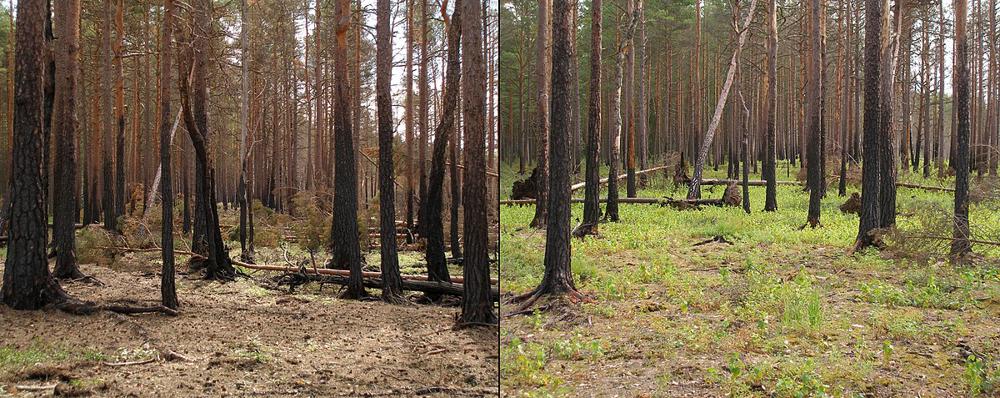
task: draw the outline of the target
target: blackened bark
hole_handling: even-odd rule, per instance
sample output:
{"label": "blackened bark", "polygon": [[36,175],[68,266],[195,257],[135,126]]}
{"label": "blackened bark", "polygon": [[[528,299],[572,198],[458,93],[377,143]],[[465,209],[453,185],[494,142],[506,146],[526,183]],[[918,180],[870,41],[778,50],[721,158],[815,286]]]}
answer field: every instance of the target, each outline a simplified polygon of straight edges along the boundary
{"label": "blackened bark", "polygon": [[122,47],[124,39],[124,10],[125,4],[124,0],[118,0],[115,19],[116,31],[116,38],[114,44],[114,71],[116,82],[116,97],[115,102],[116,106],[115,113],[116,117],[115,170],[115,193],[114,208],[116,217],[124,215],[125,207],[125,135],[124,82]]}
{"label": "blackened bark", "polygon": [[104,226],[108,231],[117,231],[117,223],[115,211],[115,200],[113,187],[114,179],[112,172],[112,143],[113,125],[112,72],[111,23],[112,15],[111,0],[104,0],[102,32],[102,77],[101,81],[102,99],[102,118],[103,122],[102,143],[102,195]]}
{"label": "blackened bark", "polygon": [[393,130],[392,101],[390,92],[392,53],[390,17],[390,0],[378,0],[377,9],[376,44],[377,48],[376,99],[378,123],[379,163],[380,251],[381,256],[382,288],[382,299],[388,302],[402,302],[402,280],[400,274],[396,242],[394,173],[393,166]]}
{"label": "blackened bark", "polygon": [[869,247],[875,243],[873,232],[879,226],[880,166],[879,141],[880,117],[880,104],[879,97],[881,69],[881,47],[883,5],[882,0],[866,0],[865,7],[866,18],[865,23],[864,76],[864,110],[862,180],[862,206],[860,216],[859,230],[855,250]]}
{"label": "blackened bark", "polygon": [[362,284],[362,261],[359,244],[357,176],[349,98],[350,91],[347,66],[347,35],[350,25],[350,0],[335,0],[334,15],[336,38],[333,50],[335,80],[334,91],[335,191],[333,210],[333,224],[331,230],[331,240],[333,244],[333,252],[328,268],[350,269],[351,275],[347,291],[342,296],[346,298],[360,298],[367,295]]}
{"label": "blackened bark", "polygon": [[461,139],[461,133],[456,125],[454,128],[455,132],[450,140],[450,157],[449,180],[451,197],[450,198],[450,215],[449,240],[453,259],[462,257],[460,241],[459,225],[461,196],[461,183],[462,175],[459,166],[459,150]]}
{"label": "blackened bark", "polygon": [[211,25],[212,6],[210,0],[197,0],[192,11],[192,32],[188,32],[192,44],[183,51],[178,63],[179,71],[190,70],[190,82],[184,78],[178,78],[181,94],[182,114],[195,151],[195,229],[192,240],[192,249],[204,258],[191,261],[191,269],[205,269],[205,279],[232,279],[235,275],[235,269],[230,260],[221,235],[215,195],[214,171],[210,163],[209,148],[210,133],[208,124],[207,105],[207,64],[208,38],[211,34]]}
{"label": "blackened bark", "polygon": [[179,305],[176,293],[175,282],[173,243],[173,204],[174,200],[171,182],[172,177],[171,166],[170,83],[171,77],[170,68],[172,52],[169,48],[171,40],[173,27],[173,0],[164,0],[164,10],[160,41],[161,55],[158,73],[160,81],[159,86],[160,136],[160,160],[162,169],[161,174],[160,186],[162,205],[161,241],[162,239],[161,302],[166,308],[177,309]]}
{"label": "blackened bark", "polygon": [[463,34],[462,41],[463,52],[462,73],[464,135],[466,139],[464,154],[467,176],[463,190],[465,256],[463,264],[464,292],[459,324],[482,323],[494,324],[498,322],[490,292],[487,205],[492,202],[487,199],[484,128],[485,86],[484,59],[482,53],[482,22],[477,16],[482,12],[480,0],[463,0],[457,5],[467,17],[461,20]]}
{"label": "blackened bark", "polygon": [[[573,301],[580,299],[581,295],[576,291],[571,270],[571,261],[570,204],[571,200],[569,152],[570,104],[568,79],[571,57],[569,37],[571,15],[576,9],[574,0],[553,0],[553,43],[551,140],[551,165],[549,183],[549,216],[546,231],[546,243],[544,259],[544,271],[541,284],[533,291],[514,300],[523,302],[524,307],[529,306],[539,298],[546,295],[567,296]],[[623,54],[619,54],[620,61]]]}
{"label": "blackened bark", "polygon": [[821,109],[822,95],[822,60],[821,51],[822,47],[821,30],[821,0],[811,0],[810,7],[810,53],[808,62],[809,72],[807,88],[807,119],[808,127],[807,160],[808,164],[807,175],[807,183],[810,193],[807,222],[812,228],[820,225],[820,207],[822,195],[822,171],[820,151],[821,151],[822,117]]}
{"label": "blackened bark", "polygon": [[55,7],[59,36],[56,48],[58,62],[55,65],[55,77],[58,87],[56,92],[55,117],[53,121],[53,132],[56,142],[56,155],[54,183],[55,195],[60,200],[54,200],[53,235],[56,251],[56,262],[53,274],[57,278],[79,278],[83,276],[77,264],[75,249],[75,214],[77,206],[76,181],[77,166],[76,151],[78,120],[77,116],[78,74],[80,10],[80,0],[57,1]]}
{"label": "blackened bark", "polygon": [[14,80],[15,84],[12,160],[11,202],[8,250],[0,293],[3,303],[15,309],[35,310],[49,303],[65,301],[66,295],[48,271],[46,252],[46,225],[41,171],[42,157],[43,114],[42,110],[45,37],[43,29],[47,10],[45,1],[19,1],[17,15]]}
{"label": "blackened bark", "polygon": [[966,32],[967,6],[966,0],[954,0],[955,18],[955,47],[956,67],[954,85],[957,122],[955,158],[954,166],[956,173],[956,185],[954,207],[954,222],[953,241],[951,247],[951,255],[955,258],[959,258],[971,252],[971,244],[969,240],[970,231],[968,210],[969,174],[969,150],[970,130],[969,107],[969,88],[968,41]]}
{"label": "blackened bark", "polygon": [[776,178],[776,149],[775,144],[777,93],[776,87],[777,71],[777,23],[776,0],[768,0],[767,8],[768,12],[768,27],[767,50],[768,68],[766,77],[767,81],[766,109],[765,156],[762,173],[762,178],[767,180],[764,211],[777,211],[776,193],[777,189]]}
{"label": "blackened bark", "polygon": [[[599,200],[600,191],[599,181],[600,130],[602,125],[601,116],[601,50],[592,50],[591,55],[591,73],[589,105],[588,127],[586,139],[585,198],[583,220],[577,230],[582,232],[582,228],[595,228],[601,215]],[[593,0],[591,6],[591,49],[601,49],[602,19],[602,0]]]}
{"label": "blackened bark", "polygon": [[[237,191],[240,214],[239,229],[239,235],[241,247],[240,260],[249,263],[254,263],[254,257],[252,241],[253,237],[248,232],[248,228],[252,221],[253,215],[249,200],[247,171],[248,163],[247,143],[249,116],[249,60],[246,55],[248,51],[247,34],[247,7],[246,0],[241,0],[241,30],[240,34],[241,50],[241,102],[240,125],[241,130],[240,141],[240,173]],[[310,156],[310,165],[313,165],[312,158]],[[251,241],[248,246],[248,239]],[[312,134],[311,130],[308,134]],[[318,31],[313,34],[318,34]]]}
{"label": "blackened bark", "polygon": [[900,0],[895,0],[893,9],[895,23],[890,23],[890,35],[892,42],[883,46],[880,88],[880,113],[878,150],[880,159],[879,188],[879,229],[894,226],[896,217],[896,163],[893,148],[894,140],[893,121],[893,84],[896,67],[899,41],[898,34],[902,21],[902,12]]}
{"label": "blackened bark", "polygon": [[446,260],[442,217],[444,180],[446,161],[446,153],[450,136],[455,133],[456,116],[459,98],[459,87],[462,70],[459,46],[462,42],[462,22],[461,7],[456,7],[448,23],[448,60],[442,119],[436,129],[426,199],[426,217],[424,221],[424,231],[427,238],[426,254],[429,279],[433,281],[450,281]]}
{"label": "blackened bark", "polygon": [[551,89],[550,79],[551,57],[549,50],[549,44],[552,38],[550,17],[551,9],[551,0],[538,0],[538,13],[536,47],[536,63],[535,67],[536,83],[536,121],[538,138],[537,159],[537,171],[536,204],[534,216],[530,223],[533,228],[542,228],[546,226],[548,214],[547,208],[548,170],[550,166],[550,112],[549,93]]}

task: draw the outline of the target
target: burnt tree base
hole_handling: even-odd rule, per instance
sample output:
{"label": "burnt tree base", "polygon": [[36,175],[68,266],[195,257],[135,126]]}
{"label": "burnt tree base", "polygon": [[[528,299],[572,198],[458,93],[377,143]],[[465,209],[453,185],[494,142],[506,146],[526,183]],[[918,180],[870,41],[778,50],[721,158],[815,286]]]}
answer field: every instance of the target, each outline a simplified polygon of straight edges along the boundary
{"label": "burnt tree base", "polygon": [[575,228],[574,228],[572,232],[572,236],[576,238],[583,238],[587,236],[598,236],[598,223],[582,223]]}
{"label": "burnt tree base", "polygon": [[[444,295],[460,297],[464,295],[463,284],[433,281],[402,280],[402,290],[419,291],[429,295],[443,296]],[[350,276],[343,276],[308,274],[300,272],[298,273],[288,273],[275,277],[278,285],[288,286],[291,292],[296,287],[311,282],[335,284],[349,287]],[[364,288],[383,289],[383,283],[382,278],[371,278],[367,277],[362,279]],[[491,301],[499,302],[499,290],[491,288]],[[355,299],[368,297],[368,293]],[[403,303],[408,301],[404,298],[400,297]]]}
{"label": "burnt tree base", "polygon": [[[589,298],[574,287],[570,281],[566,280],[552,280],[544,282],[538,287],[531,291],[514,297],[509,300],[509,304],[518,304],[517,308],[505,316],[513,316],[533,313],[537,310],[544,311],[559,305],[575,305],[580,303],[589,301]],[[546,303],[535,306],[541,301],[546,301]]]}

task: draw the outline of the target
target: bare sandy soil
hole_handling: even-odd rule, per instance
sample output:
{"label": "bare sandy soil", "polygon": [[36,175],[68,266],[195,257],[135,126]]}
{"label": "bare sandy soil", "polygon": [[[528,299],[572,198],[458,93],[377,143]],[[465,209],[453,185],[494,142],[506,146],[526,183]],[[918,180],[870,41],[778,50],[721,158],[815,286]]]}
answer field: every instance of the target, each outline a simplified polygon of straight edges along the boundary
{"label": "bare sandy soil", "polygon": [[[421,304],[395,306],[376,301],[353,301],[337,299],[337,286],[299,290],[292,294],[262,287],[271,275],[260,274],[228,283],[209,282],[179,274],[177,286],[182,308],[178,318],[155,314],[126,316],[105,312],[90,316],[74,316],[52,309],[31,312],[15,311],[0,305],[0,396],[52,395],[54,391],[31,392],[22,387],[52,387],[57,395],[128,396],[449,396],[495,396],[499,394],[498,329],[492,328],[451,329],[459,308]],[[66,290],[77,298],[103,303],[122,302],[146,305],[156,304],[159,297],[158,263],[151,261],[123,270],[83,264],[82,270],[103,282],[103,286],[86,283],[63,283]]]}

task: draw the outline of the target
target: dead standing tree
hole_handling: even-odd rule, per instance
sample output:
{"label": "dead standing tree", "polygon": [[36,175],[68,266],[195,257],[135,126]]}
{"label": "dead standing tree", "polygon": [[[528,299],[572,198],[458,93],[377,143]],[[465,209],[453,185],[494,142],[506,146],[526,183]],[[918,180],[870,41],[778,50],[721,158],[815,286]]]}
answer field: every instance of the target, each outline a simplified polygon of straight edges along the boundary
{"label": "dead standing tree", "polygon": [[623,31],[623,35],[619,38],[616,55],[615,72],[612,82],[613,86],[609,107],[612,119],[610,134],[611,147],[608,152],[609,158],[608,194],[605,215],[607,221],[615,222],[619,221],[619,211],[618,172],[619,162],[618,157],[621,151],[621,133],[623,122],[621,105],[626,53],[629,49],[628,45],[639,20],[637,12],[633,10],[633,15],[626,15],[628,21]]}
{"label": "dead standing tree", "polygon": [[750,8],[745,21],[740,28],[737,44],[730,62],[725,82],[718,98],[714,114],[699,150],[696,159],[695,167],[693,176],[689,184],[688,199],[696,199],[700,198],[700,190],[701,182],[705,160],[711,147],[714,136],[719,126],[722,114],[726,104],[730,90],[732,86],[740,53],[749,33],[749,28],[756,10],[757,0],[752,0]]}

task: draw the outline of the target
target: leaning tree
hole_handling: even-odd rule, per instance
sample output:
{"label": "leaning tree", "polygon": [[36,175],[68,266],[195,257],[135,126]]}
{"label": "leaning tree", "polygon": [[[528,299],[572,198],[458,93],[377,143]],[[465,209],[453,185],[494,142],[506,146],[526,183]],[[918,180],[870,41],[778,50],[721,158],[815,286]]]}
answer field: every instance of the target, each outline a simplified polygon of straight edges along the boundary
{"label": "leaning tree", "polygon": [[[426,216],[424,230],[427,239],[426,252],[428,279],[434,281],[450,281],[446,260],[442,216],[444,180],[446,159],[445,155],[451,135],[455,130],[457,107],[458,107],[461,71],[460,47],[462,36],[462,26],[461,5],[455,7],[452,16],[448,18],[446,11],[442,11],[443,21],[447,27],[448,45],[448,59],[444,98],[443,113],[439,124],[436,129],[425,206]],[[452,180],[457,179],[457,174],[453,173]],[[436,295],[431,295],[431,299],[437,299]],[[446,9],[446,3],[442,10]]]}
{"label": "leaning tree", "polygon": [[213,32],[212,14],[213,8],[211,0],[194,0],[190,11],[191,21],[189,30],[182,29],[185,44],[178,47],[178,79],[183,119],[195,152],[195,226],[192,242],[192,250],[200,256],[191,261],[191,269],[205,269],[205,279],[232,279],[236,273],[222,238],[217,207],[214,169],[209,151],[211,136],[209,128],[207,107],[208,99],[208,55],[210,47],[209,39],[215,36]]}

